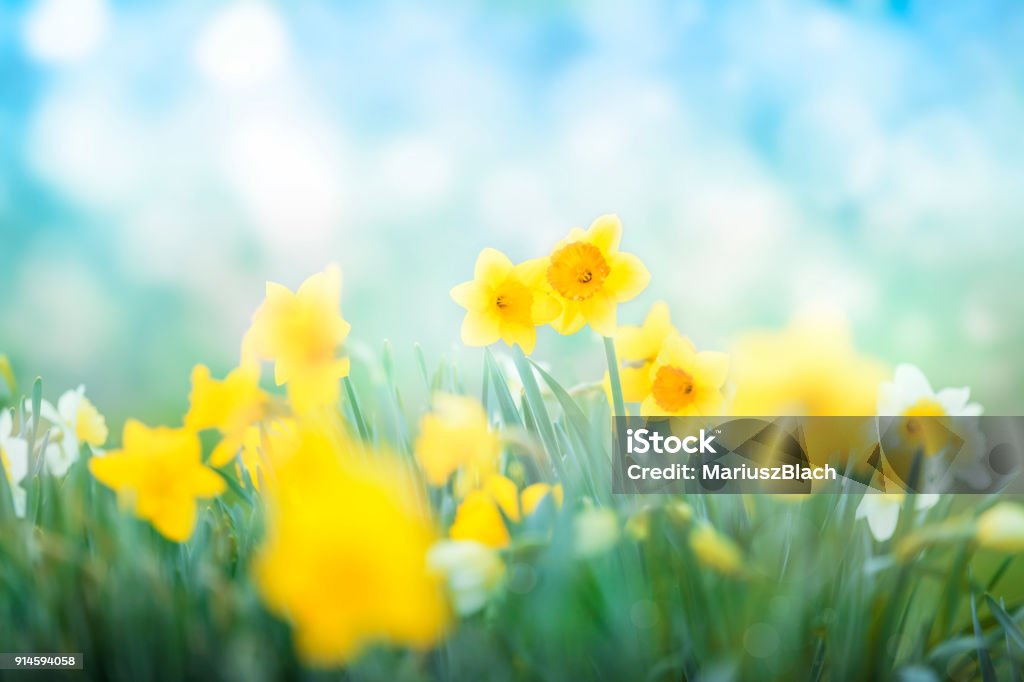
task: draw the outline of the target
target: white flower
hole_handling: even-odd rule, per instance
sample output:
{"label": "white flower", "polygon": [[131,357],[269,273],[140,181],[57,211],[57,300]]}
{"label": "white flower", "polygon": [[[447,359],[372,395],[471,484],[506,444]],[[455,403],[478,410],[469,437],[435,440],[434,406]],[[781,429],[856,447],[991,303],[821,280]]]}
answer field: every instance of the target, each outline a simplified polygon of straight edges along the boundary
{"label": "white flower", "polygon": [[[923,447],[926,457],[924,479],[928,485],[946,489],[951,478],[959,478],[976,490],[986,489],[992,482],[991,472],[984,461],[985,439],[978,427],[978,418],[984,409],[977,402],[969,402],[970,391],[968,387],[942,389],[935,392],[920,369],[910,364],[901,364],[896,368],[892,382],[884,382],[879,386],[877,411],[882,421],[888,416],[904,418],[908,423],[920,418],[925,420],[939,418],[942,425],[926,421],[916,435],[916,447]],[[956,453],[948,453],[947,459],[931,457],[943,452],[949,443],[949,429],[964,442]]]}
{"label": "white flower", "polygon": [[910,364],[900,364],[895,370],[893,382],[882,382],[879,388],[877,408],[877,414],[885,416],[901,416],[913,411],[925,408],[941,412],[935,416],[979,416],[983,408],[979,403],[969,403],[970,391],[968,387],[946,388],[935,393],[927,379],[920,369]]}
{"label": "white flower", "polygon": [[22,438],[13,436],[13,416],[11,410],[2,410],[0,414],[0,460],[5,477],[10,486],[16,512],[18,516],[24,516],[25,510],[26,490],[20,485],[29,473],[29,452],[28,443]]}
{"label": "white flower", "polygon": [[[872,537],[881,542],[891,538],[897,525],[905,495],[900,493],[868,493],[863,496],[855,514],[856,519],[866,518]],[[938,494],[916,494],[914,506],[916,510],[922,510],[930,508],[936,504],[939,498]]]}
{"label": "white flower", "polygon": [[433,545],[427,555],[428,566],[434,571],[444,576],[455,607],[460,615],[466,616],[476,612],[483,608],[500,585],[504,576],[504,564],[496,551],[480,543],[473,541],[456,541],[444,540]]}
{"label": "white flower", "polygon": [[97,452],[97,448],[105,443],[108,433],[105,420],[85,395],[85,387],[80,385],[77,389],[67,391],[59,398],[56,409],[50,402],[44,400],[40,407],[41,416],[53,425],[54,429],[51,433],[51,446],[46,449],[46,462],[50,473],[56,476],[62,476],[79,457],[81,443],[88,443]]}

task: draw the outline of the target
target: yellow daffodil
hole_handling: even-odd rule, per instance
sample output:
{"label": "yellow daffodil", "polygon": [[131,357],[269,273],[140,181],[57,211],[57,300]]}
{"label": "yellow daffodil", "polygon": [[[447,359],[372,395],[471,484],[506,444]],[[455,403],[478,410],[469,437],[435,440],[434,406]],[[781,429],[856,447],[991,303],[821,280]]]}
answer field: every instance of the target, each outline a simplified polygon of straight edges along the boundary
{"label": "yellow daffodil", "polygon": [[573,334],[588,323],[598,334],[611,338],[616,332],[617,304],[632,299],[644,290],[649,282],[650,274],[637,256],[619,251],[622,228],[619,218],[613,215],[605,215],[596,219],[586,231],[581,228],[573,228],[567,237],[557,244],[550,255],[546,275],[547,283],[562,301],[562,311],[552,324],[560,334]]}
{"label": "yellow daffodil", "polygon": [[305,662],[317,666],[341,665],[353,659],[368,645],[384,642],[421,648],[429,647],[444,633],[449,617],[441,576],[428,568],[427,555],[436,538],[426,511],[409,501],[417,498],[398,468],[390,469],[383,456],[354,457],[355,444],[345,444],[333,435],[305,424],[298,429],[296,450],[274,470],[274,483],[266,493],[268,532],[252,571],[266,606],[292,623],[296,648]]}
{"label": "yellow daffodil", "polygon": [[818,465],[837,460],[853,463],[858,469],[866,470],[873,445],[863,437],[867,419],[875,414],[877,391],[886,374],[882,364],[857,352],[847,325],[843,320],[832,315],[802,315],[784,330],[755,332],[742,337],[732,349],[732,375],[735,391],[731,404],[732,414],[746,416],[823,416],[864,417],[864,419],[806,420],[803,424],[808,456],[811,462]]}
{"label": "yellow daffodil", "polygon": [[97,480],[116,491],[123,500],[132,506],[136,515],[149,522],[170,541],[183,542],[191,536],[197,515],[197,499],[212,498],[224,492],[225,482],[217,473],[202,464],[200,442],[194,430],[162,427],[150,428],[135,420],[128,420],[123,430],[123,448],[89,460],[90,471]]}
{"label": "yellow daffodil", "polygon": [[[659,301],[653,305],[641,325],[624,325],[619,327],[614,338],[615,350],[620,366],[619,370],[623,399],[628,402],[641,402],[650,393],[652,377],[651,370],[664,343],[667,338],[678,333],[671,321],[670,313],[666,302]],[[605,384],[610,389],[607,374]]]}
{"label": "yellow daffodil", "polygon": [[801,317],[783,331],[754,332],[741,338],[732,351],[735,393],[731,406],[734,414],[748,416],[820,416],[875,415],[877,389],[886,376],[882,365],[856,352],[848,327],[841,319],[826,315]]}
{"label": "yellow daffodil", "polygon": [[450,292],[454,301],[467,310],[461,329],[461,336],[464,343],[471,346],[487,346],[501,339],[508,345],[518,344],[525,354],[530,354],[536,345],[536,326],[549,323],[557,317],[560,311],[559,303],[547,290],[543,284],[547,263],[546,259],[534,259],[515,265],[500,251],[488,248],[480,252],[475,265],[474,279],[454,287]]}
{"label": "yellow daffodil", "polygon": [[211,454],[211,464],[218,467],[226,464],[232,460],[242,446],[246,430],[265,416],[270,397],[259,386],[259,367],[252,364],[233,369],[223,380],[213,379],[208,368],[201,364],[194,367],[191,377],[192,389],[189,397],[190,407],[185,417],[185,425],[194,430],[217,428],[223,437]]}
{"label": "yellow daffodil", "polygon": [[239,457],[236,463],[236,472],[241,480],[243,469],[258,491],[261,487],[261,481],[273,476],[274,468],[293,454],[299,447],[299,433],[296,420],[288,418],[262,421],[258,424],[247,427],[243,433]]}
{"label": "yellow daffodil", "polygon": [[478,402],[468,397],[439,393],[434,400],[434,411],[424,416],[420,423],[420,432],[415,444],[415,455],[429,483],[435,486],[443,486],[453,473],[460,470],[471,488],[476,486],[496,469],[501,449],[500,438],[490,427],[486,414]]}
{"label": "yellow daffodil", "polygon": [[651,369],[651,389],[641,406],[643,416],[713,416],[723,414],[725,400],[722,392],[729,366],[728,356],[723,353],[710,351],[698,352],[687,338],[674,334],[665,341]]}
{"label": "yellow daffodil", "polygon": [[251,359],[273,360],[276,385],[287,385],[289,399],[297,413],[306,413],[319,407],[336,403],[339,396],[339,380],[349,374],[349,358],[337,356],[339,348],[349,333],[350,327],[340,313],[341,273],[337,265],[331,265],[323,272],[309,277],[295,293],[280,284],[267,282],[265,300],[253,317],[252,324],[243,343],[243,365]]}
{"label": "yellow daffodil", "polygon": [[704,524],[697,528],[691,533],[689,542],[691,548],[698,560],[716,571],[725,575],[738,575],[742,568],[742,553],[732,540],[716,531],[710,525]]}
{"label": "yellow daffodil", "polygon": [[1024,552],[1024,508],[1016,504],[1001,502],[982,513],[977,520],[976,533],[976,538],[980,546],[985,548],[1009,552]]}
{"label": "yellow daffodil", "polygon": [[457,510],[455,519],[449,531],[450,538],[454,540],[472,540],[493,548],[507,548],[511,538],[505,519],[515,523],[534,512],[544,498],[550,494],[555,504],[561,506],[563,499],[562,485],[551,486],[545,483],[533,484],[519,493],[514,482],[498,473],[488,476],[482,488],[468,493]]}

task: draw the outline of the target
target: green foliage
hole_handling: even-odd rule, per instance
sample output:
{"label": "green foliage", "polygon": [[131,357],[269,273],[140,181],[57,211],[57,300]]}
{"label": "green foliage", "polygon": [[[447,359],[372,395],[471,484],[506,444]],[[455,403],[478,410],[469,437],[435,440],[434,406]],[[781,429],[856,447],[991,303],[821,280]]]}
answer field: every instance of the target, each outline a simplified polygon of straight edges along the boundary
{"label": "green foliage", "polygon": [[[617,496],[610,494],[610,409],[600,387],[566,388],[519,353],[514,358],[522,391],[513,391],[489,350],[483,353],[482,400],[508,437],[505,459],[564,482],[567,497],[561,510],[549,503],[513,533],[513,545],[504,552],[505,586],[483,611],[463,619],[439,647],[426,653],[377,647],[344,671],[304,670],[292,647],[288,625],[265,611],[248,571],[263,534],[259,495],[228,466],[229,492],[206,507],[189,543],[171,544],[120,507],[114,495],[88,473],[89,448],[61,480],[37,469],[28,487],[27,516],[16,517],[8,486],[0,485],[0,641],[7,652],[83,652],[88,678],[118,680],[207,679],[239,680],[288,679],[702,680],[1019,679],[1024,652],[1023,607],[1011,592],[1012,557],[992,564],[966,544],[930,546],[902,561],[893,550],[917,526],[965,513],[948,500],[924,514],[907,507],[892,541],[877,543],[855,517],[856,496],[817,495],[796,503],[772,496]],[[419,415],[406,411],[387,346],[378,378],[346,379],[343,411],[356,433],[410,455]],[[575,514],[591,504],[613,508],[625,532],[608,552],[582,559],[576,551]],[[697,523],[708,523],[740,546],[746,563],[740,576],[724,576],[702,565],[686,539]],[[463,392],[457,368],[443,361],[432,373],[418,353],[422,382],[432,391]],[[431,496],[441,520],[449,520],[457,501],[444,489]],[[36,461],[47,438],[28,417]],[[673,512],[683,500],[693,511],[691,519]],[[37,416],[41,386],[37,383],[31,399]]]}

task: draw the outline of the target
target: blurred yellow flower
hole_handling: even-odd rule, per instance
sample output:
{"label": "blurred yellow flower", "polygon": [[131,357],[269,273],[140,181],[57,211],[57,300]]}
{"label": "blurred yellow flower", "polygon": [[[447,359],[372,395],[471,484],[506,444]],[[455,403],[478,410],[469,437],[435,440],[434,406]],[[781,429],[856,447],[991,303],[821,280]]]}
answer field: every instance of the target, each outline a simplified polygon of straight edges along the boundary
{"label": "blurred yellow flower", "polygon": [[399,469],[388,467],[382,455],[364,458],[354,456],[355,446],[322,429],[304,423],[298,428],[296,450],[274,470],[274,483],[266,493],[268,532],[252,570],[266,606],[292,623],[297,651],[307,663],[318,666],[340,665],[353,659],[368,645],[383,642],[426,648],[442,637],[450,616],[443,591],[443,577],[428,568],[427,555],[436,537],[427,512],[411,502],[417,495]]}
{"label": "blurred yellow flower", "polygon": [[13,371],[9,359],[6,354],[0,354],[0,379],[3,379],[7,395],[12,395],[16,392],[17,387]]}
{"label": "blurred yellow flower", "polygon": [[486,476],[496,470],[501,447],[500,437],[490,427],[486,413],[477,401],[469,397],[446,394],[437,394],[434,400],[434,410],[423,417],[420,422],[420,432],[415,444],[415,455],[429,483],[435,486],[443,486],[453,473],[460,469],[470,487],[474,487],[484,480]]}
{"label": "blurred yellow flower", "polygon": [[518,344],[526,355],[532,353],[536,342],[536,326],[552,322],[561,311],[557,299],[548,293],[543,284],[547,259],[534,259],[515,265],[500,251],[487,247],[478,256],[474,271],[474,279],[458,285],[451,290],[451,296],[456,303],[467,310],[461,329],[461,336],[464,343],[470,346],[487,346],[500,339],[509,345]]}
{"label": "blurred yellow flower", "polygon": [[880,363],[857,352],[846,323],[835,315],[800,316],[784,330],[754,332],[741,338],[732,350],[734,393],[731,405],[733,414],[744,416],[806,416],[865,417],[861,419],[807,420],[803,425],[808,457],[812,463],[820,465],[838,458],[845,464],[849,460],[856,468],[865,469],[872,452],[872,445],[866,437],[867,418],[876,414],[876,399],[880,383],[885,379],[885,369]]}
{"label": "blurred yellow flower", "polygon": [[1024,552],[1024,508],[1018,505],[1006,502],[1000,502],[981,514],[977,520],[976,533],[976,538],[980,546],[985,548],[1009,552]]}
{"label": "blurred yellow flower", "polygon": [[132,506],[136,515],[149,522],[167,539],[181,543],[191,536],[197,515],[197,499],[216,497],[225,490],[225,482],[217,473],[202,464],[200,443],[197,434],[190,429],[178,429],[163,427],[150,428],[135,420],[128,420],[123,429],[123,448],[89,460],[89,469],[98,481],[116,491],[121,499]]}
{"label": "blurred yellow flower", "polygon": [[573,334],[588,323],[598,334],[611,338],[616,332],[617,304],[632,299],[645,289],[650,279],[650,273],[637,256],[619,251],[622,228],[619,218],[614,215],[605,215],[596,219],[586,231],[581,228],[573,228],[565,239],[556,244],[550,256],[546,276],[547,282],[562,301],[562,312],[551,324],[562,334]]}
{"label": "blurred yellow flower", "polygon": [[[623,399],[628,402],[641,402],[650,392],[652,379],[651,370],[664,343],[667,338],[678,333],[672,323],[668,306],[664,301],[658,301],[651,308],[641,325],[624,325],[619,327],[614,338],[617,359],[620,365],[619,370]],[[609,391],[610,385],[606,373],[605,385]]]}
{"label": "blurred yellow flower", "polygon": [[704,524],[692,531],[690,538],[690,546],[699,560],[706,565],[725,575],[737,575],[742,569],[742,555],[739,549],[732,540],[716,531],[710,525]]}
{"label": "blurred yellow flower", "polygon": [[350,363],[348,357],[337,357],[338,350],[351,328],[340,313],[341,273],[337,265],[332,264],[323,272],[309,277],[295,293],[280,284],[267,282],[266,298],[253,317],[252,324],[243,342],[243,365],[254,359],[273,360],[276,385],[287,385],[289,399],[296,413],[307,413],[317,408],[336,403],[339,397],[339,380],[349,374]]}
{"label": "blurred yellow flower", "polygon": [[556,505],[560,506],[563,501],[563,490],[560,484],[553,486],[547,483],[539,482],[530,485],[523,489],[521,493],[521,504],[524,515],[531,515],[545,498],[550,494]]}
{"label": "blurred yellow flower", "polygon": [[240,454],[236,464],[236,471],[241,480],[243,469],[258,491],[261,487],[261,481],[272,476],[274,467],[284,461],[296,451],[299,445],[298,426],[294,419],[282,418],[271,420],[266,420],[246,428],[242,437]]}
{"label": "blurred yellow flower", "polygon": [[641,406],[641,413],[645,416],[710,416],[723,414],[725,408],[725,399],[722,391],[729,368],[729,358],[725,353],[708,351],[698,353],[689,339],[678,335],[671,335],[665,341],[651,369],[651,384],[649,392]]}
{"label": "blurred yellow flower", "polygon": [[455,518],[449,532],[449,537],[454,540],[471,540],[493,548],[507,548],[511,538],[505,519],[517,524],[524,515],[531,515],[546,496],[550,495],[556,505],[561,505],[563,500],[562,486],[540,483],[529,486],[520,494],[514,482],[499,474],[492,474],[485,480],[483,488],[469,492],[458,507]]}
{"label": "blurred yellow flower", "polygon": [[847,324],[840,319],[826,315],[800,317],[783,331],[764,331],[751,333],[739,339],[732,352],[735,393],[731,406],[734,414],[748,416],[842,416],[855,415],[870,416],[876,414],[876,396],[880,384],[885,378],[885,371],[881,364],[856,352]]}
{"label": "blurred yellow flower", "polygon": [[668,519],[671,523],[679,527],[686,527],[692,522],[694,515],[693,509],[688,503],[681,501],[668,502],[665,508],[665,512]]}
{"label": "blurred yellow flower", "polygon": [[185,417],[185,426],[194,430],[217,428],[222,435],[222,439],[212,452],[210,461],[213,466],[222,466],[233,460],[242,445],[247,428],[264,417],[270,398],[259,386],[259,367],[252,364],[239,367],[228,373],[224,380],[213,379],[209,369],[200,363],[194,367],[191,376],[192,389],[189,397],[190,407]]}

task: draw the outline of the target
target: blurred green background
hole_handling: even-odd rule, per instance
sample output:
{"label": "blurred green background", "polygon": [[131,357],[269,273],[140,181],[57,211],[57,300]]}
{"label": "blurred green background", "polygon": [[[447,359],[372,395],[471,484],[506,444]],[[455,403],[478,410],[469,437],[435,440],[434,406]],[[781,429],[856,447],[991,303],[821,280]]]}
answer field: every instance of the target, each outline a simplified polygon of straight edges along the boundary
{"label": "blurred green background", "polygon": [[[569,229],[608,211],[620,214],[625,224],[624,249],[641,255],[654,275],[648,292],[620,310],[621,321],[639,321],[653,300],[668,299],[679,327],[705,347],[725,347],[744,329],[780,326],[806,307],[839,310],[849,319],[860,347],[890,363],[914,361],[939,385],[969,385],[990,414],[1021,413],[1024,327],[1024,198],[1024,6],[1012,3],[935,4],[910,2],[732,3],[647,1],[624,3],[371,3],[44,0],[0,4],[0,352],[9,353],[22,380],[43,374],[49,396],[82,382],[115,426],[129,414],[173,423],[186,407],[189,368],[202,360],[221,372],[236,361],[241,335],[270,278],[293,287],[332,260],[344,270],[343,312],[352,323],[356,358],[391,339],[400,371],[413,368],[412,343],[421,342],[429,359],[458,353],[479,365],[479,353],[458,348],[460,309],[447,297],[450,287],[470,277],[477,251],[493,245],[517,260],[542,255]],[[545,329],[536,353],[564,383],[600,377],[604,357],[586,333],[565,339]]]}

